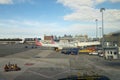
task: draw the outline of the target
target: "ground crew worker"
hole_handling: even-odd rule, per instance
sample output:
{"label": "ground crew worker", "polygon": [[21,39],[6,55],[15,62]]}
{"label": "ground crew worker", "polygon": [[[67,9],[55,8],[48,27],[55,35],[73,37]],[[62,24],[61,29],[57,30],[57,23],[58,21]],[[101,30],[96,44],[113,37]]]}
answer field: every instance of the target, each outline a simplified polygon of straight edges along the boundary
{"label": "ground crew worker", "polygon": [[11,64],[10,69],[13,70],[14,70],[14,64]]}
{"label": "ground crew worker", "polygon": [[18,68],[17,64],[14,64],[14,68],[17,72]]}
{"label": "ground crew worker", "polygon": [[17,71],[20,70],[22,69],[18,67],[16,63],[15,66],[15,67]]}
{"label": "ground crew worker", "polygon": [[7,71],[5,72],[9,71],[9,66],[8,68],[7,63],[4,67],[4,71]]}

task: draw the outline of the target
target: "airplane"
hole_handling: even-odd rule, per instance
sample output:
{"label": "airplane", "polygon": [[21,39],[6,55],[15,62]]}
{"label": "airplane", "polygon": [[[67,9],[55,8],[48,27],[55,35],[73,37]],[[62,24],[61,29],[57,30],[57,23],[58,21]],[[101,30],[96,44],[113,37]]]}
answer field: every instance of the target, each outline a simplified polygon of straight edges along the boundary
{"label": "airplane", "polygon": [[53,47],[56,51],[56,49],[60,49],[60,50],[64,48],[75,48],[87,46],[100,45],[100,42],[96,41],[98,42],[70,42],[66,43],[60,42],[54,42],[52,39],[50,43],[43,43],[36,38],[35,41],[36,46],[40,46],[49,47]]}
{"label": "airplane", "polygon": [[21,41],[18,42],[21,44],[23,44],[25,41],[24,37]]}
{"label": "airplane", "polygon": [[48,44],[43,43],[37,39],[35,39],[35,42],[36,46],[40,46],[53,47],[58,47],[58,45],[54,42],[53,41],[50,43],[46,43]]}
{"label": "airplane", "polygon": [[58,49],[60,50],[65,47],[77,47],[75,46],[74,45],[69,43],[66,43],[54,42],[52,39],[50,43],[43,43],[36,38],[35,41],[36,46],[40,46],[49,47],[53,47],[55,50]]}

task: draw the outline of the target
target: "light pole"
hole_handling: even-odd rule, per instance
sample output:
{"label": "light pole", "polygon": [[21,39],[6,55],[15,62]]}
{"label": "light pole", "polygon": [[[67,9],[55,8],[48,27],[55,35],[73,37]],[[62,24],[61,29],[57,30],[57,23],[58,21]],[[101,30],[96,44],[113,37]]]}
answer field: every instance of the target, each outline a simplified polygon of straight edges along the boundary
{"label": "light pole", "polygon": [[96,21],[96,40],[98,37],[98,22],[97,24],[98,19],[94,20]]}
{"label": "light pole", "polygon": [[101,38],[101,27],[99,27],[99,38]]}
{"label": "light pole", "polygon": [[102,38],[103,36],[102,41],[102,49],[104,46],[104,22],[103,15],[103,11],[105,11],[105,8],[101,8],[100,11],[102,14]]}

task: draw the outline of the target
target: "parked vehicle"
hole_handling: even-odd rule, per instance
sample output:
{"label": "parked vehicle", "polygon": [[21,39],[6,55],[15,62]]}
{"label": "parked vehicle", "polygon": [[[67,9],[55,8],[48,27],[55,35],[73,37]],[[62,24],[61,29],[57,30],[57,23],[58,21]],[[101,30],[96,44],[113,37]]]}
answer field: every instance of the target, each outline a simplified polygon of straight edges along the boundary
{"label": "parked vehicle", "polygon": [[79,49],[77,48],[72,48],[71,51],[72,56],[73,55],[77,55],[79,53]]}
{"label": "parked vehicle", "polygon": [[69,48],[63,48],[61,51],[61,53],[66,54],[66,53]]}
{"label": "parked vehicle", "polygon": [[90,52],[89,55],[98,55],[98,52]]}
{"label": "parked vehicle", "polygon": [[79,53],[79,49],[77,48],[63,48],[61,51],[61,53],[69,55],[69,54],[73,55],[77,55]]}
{"label": "parked vehicle", "polygon": [[4,66],[4,70],[5,72],[12,71],[20,71],[22,69],[16,65],[18,64],[11,64],[10,62]]}
{"label": "parked vehicle", "polygon": [[103,51],[102,50],[98,50],[98,53],[99,57],[103,57]]}
{"label": "parked vehicle", "polygon": [[101,57],[103,57],[103,53],[101,53],[97,54]]}

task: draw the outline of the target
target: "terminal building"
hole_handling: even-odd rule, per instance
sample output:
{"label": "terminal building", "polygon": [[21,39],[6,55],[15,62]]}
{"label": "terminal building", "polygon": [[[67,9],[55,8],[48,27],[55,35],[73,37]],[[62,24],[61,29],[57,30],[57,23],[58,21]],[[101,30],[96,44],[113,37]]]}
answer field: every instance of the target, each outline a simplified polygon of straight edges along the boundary
{"label": "terminal building", "polygon": [[48,36],[44,35],[44,40],[42,42],[46,44],[48,43],[48,44],[52,42],[52,44],[54,40],[54,36],[50,35],[52,36]]}
{"label": "terminal building", "polygon": [[88,40],[88,35],[77,35],[74,37],[74,41],[85,42],[89,41]]}
{"label": "terminal building", "polygon": [[13,44],[18,43],[22,41],[22,39],[18,38],[3,38],[5,39],[0,39],[0,44]]}
{"label": "terminal building", "polygon": [[86,35],[77,35],[73,37],[74,36],[68,35],[64,35],[64,36],[60,38],[60,42],[87,42],[88,40],[88,36]]}
{"label": "terminal building", "polygon": [[118,53],[119,51],[118,52],[118,47],[110,46],[112,47],[106,47],[104,48],[104,52],[105,54],[104,55],[105,59],[110,59],[108,60],[115,59],[120,59],[120,54]]}
{"label": "terminal building", "polygon": [[73,41],[73,37],[70,35],[65,35],[62,37],[60,37],[59,41],[63,43],[68,43]]}
{"label": "terminal building", "polygon": [[104,42],[105,42],[104,46],[105,58],[108,59],[120,59],[120,31],[112,33],[105,35],[104,36]]}
{"label": "terminal building", "polygon": [[109,33],[111,34],[104,35],[105,45],[106,46],[116,46],[120,47],[120,30],[119,32]]}

